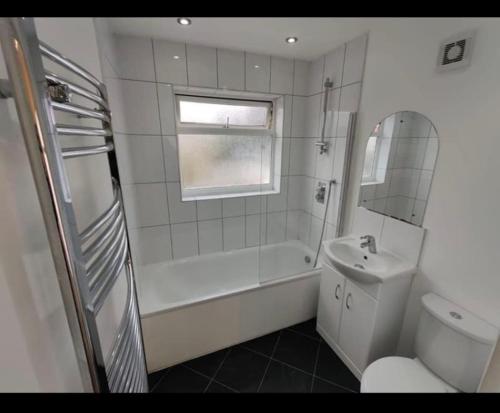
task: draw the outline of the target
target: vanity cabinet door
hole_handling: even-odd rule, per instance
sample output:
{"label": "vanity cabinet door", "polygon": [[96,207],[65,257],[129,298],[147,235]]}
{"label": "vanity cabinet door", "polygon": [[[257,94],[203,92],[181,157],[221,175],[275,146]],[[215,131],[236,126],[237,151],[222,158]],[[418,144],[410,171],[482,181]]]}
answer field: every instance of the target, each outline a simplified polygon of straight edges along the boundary
{"label": "vanity cabinet door", "polygon": [[377,301],[360,288],[350,281],[346,280],[345,292],[344,296],[342,318],[339,335],[339,344],[342,350],[356,366],[361,371],[365,370],[372,341],[374,325],[375,324]]}
{"label": "vanity cabinet door", "polygon": [[327,265],[323,263],[322,268],[318,308],[317,322],[330,338],[336,342],[338,342],[338,337],[341,317],[345,283],[346,282],[345,277],[335,270]]}

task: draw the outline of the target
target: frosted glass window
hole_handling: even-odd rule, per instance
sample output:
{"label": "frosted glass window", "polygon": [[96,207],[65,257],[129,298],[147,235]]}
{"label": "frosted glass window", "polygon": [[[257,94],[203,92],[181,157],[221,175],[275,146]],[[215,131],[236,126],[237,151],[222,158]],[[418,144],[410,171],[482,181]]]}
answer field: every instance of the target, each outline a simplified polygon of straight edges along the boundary
{"label": "frosted glass window", "polygon": [[179,141],[180,169],[183,188],[188,189],[212,188],[232,186],[264,185],[270,183],[270,164],[271,142],[272,138],[268,137],[224,135],[179,135]]}
{"label": "frosted glass window", "polygon": [[177,95],[177,126],[179,161],[182,195],[183,199],[199,199],[256,194],[273,190],[274,170],[280,170],[280,165],[274,165],[275,160],[274,151],[275,145],[272,115],[273,102],[195,96]]}
{"label": "frosted glass window", "polygon": [[189,123],[211,125],[216,125],[228,127],[232,126],[241,127],[257,127],[266,128],[269,122],[269,110],[270,106],[269,102],[242,101],[238,100],[207,98],[195,98],[195,100],[191,97],[179,97],[179,101],[180,123]]}

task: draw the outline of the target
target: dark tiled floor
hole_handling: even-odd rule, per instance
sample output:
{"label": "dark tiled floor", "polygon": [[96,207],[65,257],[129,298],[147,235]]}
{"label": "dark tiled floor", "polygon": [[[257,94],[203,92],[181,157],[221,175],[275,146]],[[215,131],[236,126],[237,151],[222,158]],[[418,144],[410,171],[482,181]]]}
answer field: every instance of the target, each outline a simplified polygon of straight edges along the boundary
{"label": "dark tiled floor", "polygon": [[241,344],[195,359],[149,375],[150,391],[157,393],[188,392],[195,393],[199,392],[214,393],[249,392],[274,393],[283,392],[322,393],[359,392],[359,382],[338,357],[323,340],[316,331],[316,318],[305,322]]}

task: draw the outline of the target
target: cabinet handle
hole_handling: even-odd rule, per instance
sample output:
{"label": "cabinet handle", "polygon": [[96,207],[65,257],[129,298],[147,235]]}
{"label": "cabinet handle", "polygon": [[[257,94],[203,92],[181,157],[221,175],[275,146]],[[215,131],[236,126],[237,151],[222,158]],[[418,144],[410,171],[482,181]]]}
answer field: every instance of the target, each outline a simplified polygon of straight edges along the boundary
{"label": "cabinet handle", "polygon": [[338,291],[340,287],[340,284],[337,284],[335,291],[335,297],[337,300],[341,297],[338,295]]}
{"label": "cabinet handle", "polygon": [[346,308],[349,309],[350,309],[351,306],[349,304],[349,299],[351,298],[352,301],[352,295],[353,294],[349,293],[346,298]]}

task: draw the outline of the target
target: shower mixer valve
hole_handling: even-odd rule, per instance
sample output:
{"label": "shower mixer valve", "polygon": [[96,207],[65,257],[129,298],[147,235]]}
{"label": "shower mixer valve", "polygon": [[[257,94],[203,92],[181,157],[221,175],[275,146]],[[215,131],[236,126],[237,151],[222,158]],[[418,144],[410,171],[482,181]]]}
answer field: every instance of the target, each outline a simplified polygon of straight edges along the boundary
{"label": "shower mixer valve", "polygon": [[315,196],[316,201],[323,204],[325,201],[326,188],[326,184],[319,181]]}

